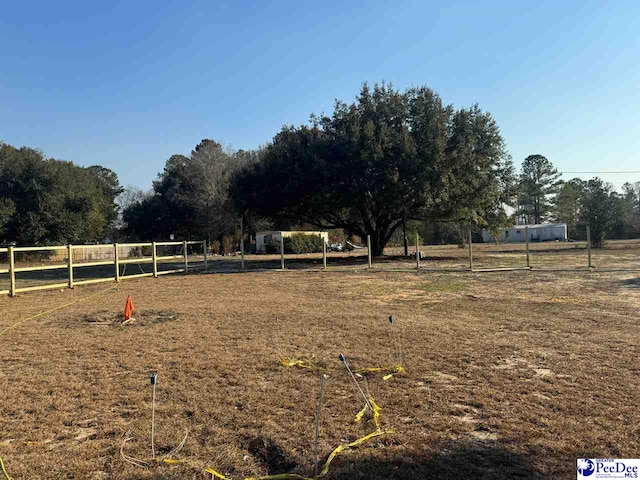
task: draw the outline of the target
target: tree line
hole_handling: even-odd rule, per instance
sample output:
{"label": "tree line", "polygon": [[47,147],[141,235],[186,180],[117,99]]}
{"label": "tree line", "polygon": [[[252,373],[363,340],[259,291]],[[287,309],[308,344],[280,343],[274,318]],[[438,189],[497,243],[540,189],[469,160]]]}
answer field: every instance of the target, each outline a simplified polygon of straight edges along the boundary
{"label": "tree line", "polygon": [[249,234],[266,229],[335,229],[345,236],[371,237],[374,255],[380,255],[387,243],[401,241],[407,231],[418,230],[432,242],[458,241],[467,230],[486,228],[494,232],[516,223],[567,222],[570,238],[584,237],[584,225],[590,224],[595,247],[608,238],[627,238],[640,236],[640,184],[625,185],[621,194],[599,179],[560,181],[560,174],[542,154],[527,157],[517,175],[495,119],[476,105],[461,109],[444,103],[437,93],[426,87],[415,87],[400,91],[385,83],[372,86],[364,84],[353,102],[336,101],[331,115],[311,115],[308,124],[284,126],[269,143],[255,150],[235,150],[209,138],[201,141],[189,155],[171,155],[148,193],[134,187],[122,188],[115,173],[101,166],[83,167],[46,157],[39,150],[0,143],[0,243],[34,244],[125,240],[204,239],[221,252],[234,248],[239,239],[240,218]]}

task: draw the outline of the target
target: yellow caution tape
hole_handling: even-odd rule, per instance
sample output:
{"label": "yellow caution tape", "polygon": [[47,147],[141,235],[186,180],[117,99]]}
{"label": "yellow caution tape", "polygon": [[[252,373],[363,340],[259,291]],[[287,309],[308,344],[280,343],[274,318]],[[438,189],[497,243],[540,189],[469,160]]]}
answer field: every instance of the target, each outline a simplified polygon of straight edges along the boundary
{"label": "yellow caution tape", "polygon": [[13,480],[11,476],[8,473],[3,462],[2,458],[0,456],[0,469],[6,478],[6,480]]}
{"label": "yellow caution tape", "polygon": [[355,422],[359,423],[363,419],[364,415],[369,408],[370,403],[372,410],[372,416],[373,422],[377,429],[377,431],[380,431],[380,423],[379,418],[380,420],[381,407],[377,404],[372,395],[369,398],[369,404],[365,404],[363,408],[356,414],[355,418]]}
{"label": "yellow caution tape", "polygon": [[369,440],[380,435],[395,433],[391,430],[385,431],[378,430],[356,440],[348,444],[343,444],[336,447],[330,455],[325,463],[321,472],[316,478],[320,478],[324,476],[329,472],[329,468],[331,463],[337,455],[346,450],[356,447]]}
{"label": "yellow caution tape", "polygon": [[[384,381],[388,380],[397,374],[405,372],[405,368],[400,364],[380,367],[371,367],[354,369],[353,372],[361,374],[366,373],[388,372],[383,378]],[[329,370],[309,362],[301,360],[282,358],[279,363],[284,366],[293,367],[315,371],[326,372]]]}
{"label": "yellow caution tape", "polygon": [[309,370],[313,371],[324,372],[328,371],[328,369],[315,365],[310,362],[306,362],[301,360],[296,360],[292,359],[282,358],[280,361],[281,365],[289,367],[295,367]]}
{"label": "yellow caution tape", "polygon": [[383,378],[385,381],[391,378],[395,375],[400,373],[404,373],[405,371],[404,367],[400,363],[395,365],[379,367],[374,367],[354,369],[354,373],[369,373],[388,372]]}
{"label": "yellow caution tape", "polygon": [[313,478],[306,477],[296,474],[290,474],[286,473],[284,474],[278,474],[265,476],[255,477],[247,477],[243,480],[316,480]]}

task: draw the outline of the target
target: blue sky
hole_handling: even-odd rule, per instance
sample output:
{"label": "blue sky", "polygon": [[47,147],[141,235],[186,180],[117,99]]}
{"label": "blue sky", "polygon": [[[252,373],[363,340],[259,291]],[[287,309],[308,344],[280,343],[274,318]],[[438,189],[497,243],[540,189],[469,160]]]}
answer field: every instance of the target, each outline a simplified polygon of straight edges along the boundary
{"label": "blue sky", "polygon": [[[495,116],[517,166],[528,153],[543,153],[562,171],[640,171],[640,3],[635,0],[600,1],[476,2],[379,1],[365,2],[118,1],[102,2],[72,1],[4,2],[0,17],[0,139],[10,144],[40,147],[47,155],[85,165],[100,164],[117,171],[122,183],[148,188],[170,154],[187,153],[203,138],[212,138],[236,148],[253,148],[271,139],[282,125],[306,122],[310,113],[330,112],[335,98],[352,101],[362,82],[390,81],[399,89],[418,84],[432,87],[448,102],[460,107],[477,103]],[[640,174],[612,174],[599,176],[619,187],[624,181],[640,181]]]}

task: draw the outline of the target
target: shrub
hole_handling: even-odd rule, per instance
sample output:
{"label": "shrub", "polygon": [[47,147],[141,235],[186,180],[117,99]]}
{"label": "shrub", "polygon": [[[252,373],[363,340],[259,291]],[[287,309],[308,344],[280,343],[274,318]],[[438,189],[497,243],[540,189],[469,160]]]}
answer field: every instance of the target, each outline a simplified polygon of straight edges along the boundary
{"label": "shrub", "polygon": [[289,237],[284,237],[284,248],[286,253],[292,253],[296,254],[321,252],[323,240],[320,236],[298,233],[300,234],[294,234]]}

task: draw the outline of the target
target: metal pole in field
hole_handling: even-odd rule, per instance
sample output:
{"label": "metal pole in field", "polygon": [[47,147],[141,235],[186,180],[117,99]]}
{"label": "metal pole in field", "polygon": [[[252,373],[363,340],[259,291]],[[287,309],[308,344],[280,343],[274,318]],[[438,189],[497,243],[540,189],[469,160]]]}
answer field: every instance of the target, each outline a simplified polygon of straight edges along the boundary
{"label": "metal pole in field", "polygon": [[183,243],[184,257],[184,267],[185,273],[188,273],[188,245],[187,241],[184,241]]}
{"label": "metal pole in field", "polygon": [[470,229],[468,232],[468,239],[469,259],[469,266],[470,270],[473,270],[473,264],[472,237],[472,233]]}
{"label": "metal pole in field", "polygon": [[15,258],[14,249],[13,245],[8,247],[9,265],[10,291],[10,297],[14,297],[16,293],[15,291],[16,289],[15,266]]}
{"label": "metal pole in field", "polygon": [[153,276],[157,278],[158,277],[157,258],[157,249],[156,242],[152,242],[152,260],[153,272]]}
{"label": "metal pole in field", "polygon": [[208,253],[207,249],[208,249],[206,240],[203,240],[203,245],[204,265],[204,271],[207,271],[208,269]]}
{"label": "metal pole in field", "polygon": [[319,475],[318,474],[318,447],[319,431],[319,427],[321,412],[322,403],[324,390],[324,386],[326,377],[325,374],[321,374],[320,379],[320,390],[317,409],[315,423],[315,430],[314,453],[314,468],[315,476]]}
{"label": "metal pole in field", "polygon": [[285,265],[284,246],[284,238],[281,232],[280,238],[280,242],[281,260],[281,269],[283,270],[285,269]]}
{"label": "metal pole in field", "polygon": [[530,265],[530,260],[529,239],[529,227],[525,225],[525,230],[526,258],[526,264],[527,268],[531,268]]}
{"label": "metal pole in field", "polygon": [[372,267],[372,258],[371,243],[371,239],[370,235],[367,235],[367,239],[368,255],[368,268],[371,269]]}
{"label": "metal pole in field", "polygon": [[591,238],[590,225],[586,226],[587,243],[588,263],[588,268],[592,268],[591,246]]}
{"label": "metal pole in field", "polygon": [[154,441],[155,435],[155,401],[156,395],[157,373],[152,373],[150,378],[150,382],[152,386],[152,410],[151,433],[151,439],[152,459],[156,460],[155,459],[155,445]]}
{"label": "metal pole in field", "polygon": [[327,244],[324,238],[322,238],[323,256],[323,269],[326,269],[327,267]]}
{"label": "metal pole in field", "polygon": [[244,246],[244,235],[243,220],[241,217],[240,222],[240,239],[241,259],[241,268],[245,269],[245,261],[244,257],[245,253]]}
{"label": "metal pole in field", "polygon": [[419,241],[419,235],[420,234],[416,233],[416,243],[415,247],[416,261],[416,267],[419,272],[420,269],[420,260]]}
{"label": "metal pole in field", "polygon": [[68,262],[68,288],[73,288],[74,286],[73,269],[73,248],[71,244],[67,244]]}
{"label": "metal pole in field", "polygon": [[115,275],[115,281],[118,282],[120,281],[119,264],[119,260],[118,243],[114,243],[114,255]]}

